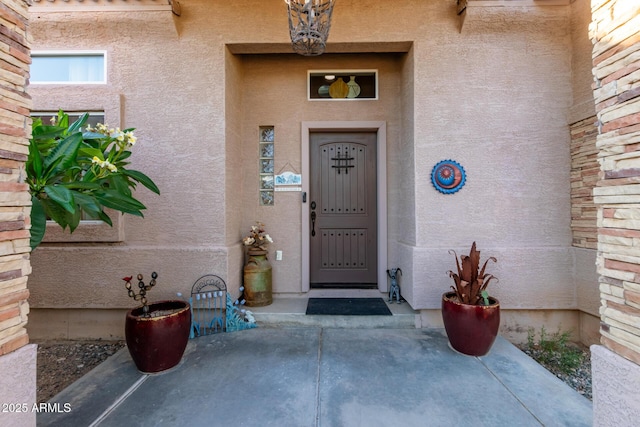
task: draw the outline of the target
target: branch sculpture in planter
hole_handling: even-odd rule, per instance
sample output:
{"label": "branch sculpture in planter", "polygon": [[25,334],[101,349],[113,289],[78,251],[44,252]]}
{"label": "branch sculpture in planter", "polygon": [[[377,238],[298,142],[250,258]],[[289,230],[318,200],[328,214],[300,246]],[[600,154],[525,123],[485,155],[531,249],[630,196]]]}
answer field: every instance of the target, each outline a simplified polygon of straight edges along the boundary
{"label": "branch sculpture in planter", "polygon": [[480,252],[475,248],[477,243],[473,242],[469,256],[462,255],[459,260],[454,250],[450,251],[456,258],[457,273],[449,270],[449,275],[454,281],[455,286],[450,287],[454,290],[442,294],[442,313],[445,329],[452,348],[461,353],[474,356],[481,356],[488,353],[497,336],[500,322],[500,305],[497,299],[490,297],[486,289],[491,280],[496,279],[493,275],[485,272],[489,261],[497,262],[496,257],[489,257],[480,269]]}
{"label": "branch sculpture in planter", "polygon": [[132,288],[131,281],[132,277],[123,278],[128,293],[135,301],[140,301],[142,305],[129,311],[126,316],[125,329],[125,336],[128,349],[133,360],[138,370],[144,373],[155,373],[167,370],[174,367],[180,362],[188,342],[191,325],[191,312],[189,303],[182,300],[170,300],[147,304],[146,293],[156,284],[157,272],[152,272],[152,279],[148,285],[144,283],[142,274],[137,274],[138,284],[138,294]]}

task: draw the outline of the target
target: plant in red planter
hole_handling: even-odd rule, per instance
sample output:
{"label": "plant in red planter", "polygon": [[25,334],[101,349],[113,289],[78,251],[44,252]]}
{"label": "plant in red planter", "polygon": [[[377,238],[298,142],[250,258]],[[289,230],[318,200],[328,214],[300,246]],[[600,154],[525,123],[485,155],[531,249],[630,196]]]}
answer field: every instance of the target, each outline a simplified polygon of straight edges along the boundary
{"label": "plant in red planter", "polygon": [[498,300],[488,295],[486,288],[492,279],[497,279],[491,274],[485,273],[486,268],[489,261],[498,262],[495,257],[488,258],[480,269],[480,251],[476,250],[475,241],[468,256],[462,255],[459,260],[454,250],[449,252],[456,256],[457,273],[449,270],[449,276],[454,279],[455,286],[450,287],[454,290],[444,293],[442,299],[442,314],[445,328],[451,347],[458,352],[473,356],[481,356],[487,354],[494,342],[498,332],[500,321],[500,306]]}
{"label": "plant in red planter", "polygon": [[167,370],[176,366],[180,361],[184,353],[189,337],[191,322],[191,312],[189,303],[181,300],[170,300],[147,304],[146,293],[156,284],[157,272],[152,272],[152,279],[147,286],[144,282],[142,274],[137,275],[139,292],[136,294],[132,288],[131,281],[132,277],[123,278],[128,293],[135,301],[140,301],[142,305],[129,311],[126,316],[125,329],[125,336],[128,349],[133,360],[138,370],[144,373],[155,373]]}

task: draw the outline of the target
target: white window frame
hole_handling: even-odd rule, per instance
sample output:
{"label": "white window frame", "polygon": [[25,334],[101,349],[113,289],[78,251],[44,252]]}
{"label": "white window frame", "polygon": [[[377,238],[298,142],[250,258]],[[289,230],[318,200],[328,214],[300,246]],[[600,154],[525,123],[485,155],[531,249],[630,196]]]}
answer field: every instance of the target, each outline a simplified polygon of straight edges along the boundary
{"label": "white window frame", "polygon": [[107,67],[108,59],[106,50],[32,50],[31,55],[32,59],[39,56],[58,56],[62,57],[83,56],[92,56],[101,55],[103,58],[103,79],[100,81],[44,81],[40,82],[36,81],[30,81],[30,85],[107,85]]}

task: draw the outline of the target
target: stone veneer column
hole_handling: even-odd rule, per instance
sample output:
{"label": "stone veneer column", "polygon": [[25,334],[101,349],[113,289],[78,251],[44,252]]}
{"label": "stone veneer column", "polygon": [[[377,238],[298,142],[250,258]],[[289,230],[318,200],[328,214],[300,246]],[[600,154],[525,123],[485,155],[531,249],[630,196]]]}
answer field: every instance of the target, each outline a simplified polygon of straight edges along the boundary
{"label": "stone veneer column", "polygon": [[600,169],[597,159],[598,150],[595,143],[598,131],[595,125],[596,117],[591,117],[570,125],[571,140],[571,225],[574,247],[589,249],[597,249],[597,209],[593,201],[593,190],[598,180],[598,174]]}
{"label": "stone veneer column", "polygon": [[598,207],[598,251],[597,266],[600,279],[601,309],[601,346],[592,346],[594,425],[631,426],[640,421],[640,2],[625,0],[592,0],[592,22],[589,33],[593,43],[594,91],[599,130],[597,141],[601,169],[597,186],[594,190],[594,201]]}
{"label": "stone veneer column", "polygon": [[31,272],[29,257],[29,229],[30,198],[27,185],[23,183],[23,171],[28,152],[29,136],[31,132],[30,116],[31,100],[25,89],[28,81],[30,58],[27,0],[0,0],[0,406],[0,426],[35,426],[35,413],[31,410],[36,398],[36,345],[30,345],[26,329],[28,305],[27,275]]}

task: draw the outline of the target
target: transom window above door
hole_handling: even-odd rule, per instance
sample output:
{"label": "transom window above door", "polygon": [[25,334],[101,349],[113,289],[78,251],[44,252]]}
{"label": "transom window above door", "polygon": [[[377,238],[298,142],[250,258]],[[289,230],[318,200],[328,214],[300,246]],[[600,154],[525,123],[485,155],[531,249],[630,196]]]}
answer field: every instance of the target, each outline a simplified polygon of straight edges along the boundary
{"label": "transom window above door", "polygon": [[378,74],[377,70],[310,70],[308,73],[307,86],[308,84],[308,100],[313,101],[319,100],[338,101],[378,100]]}

